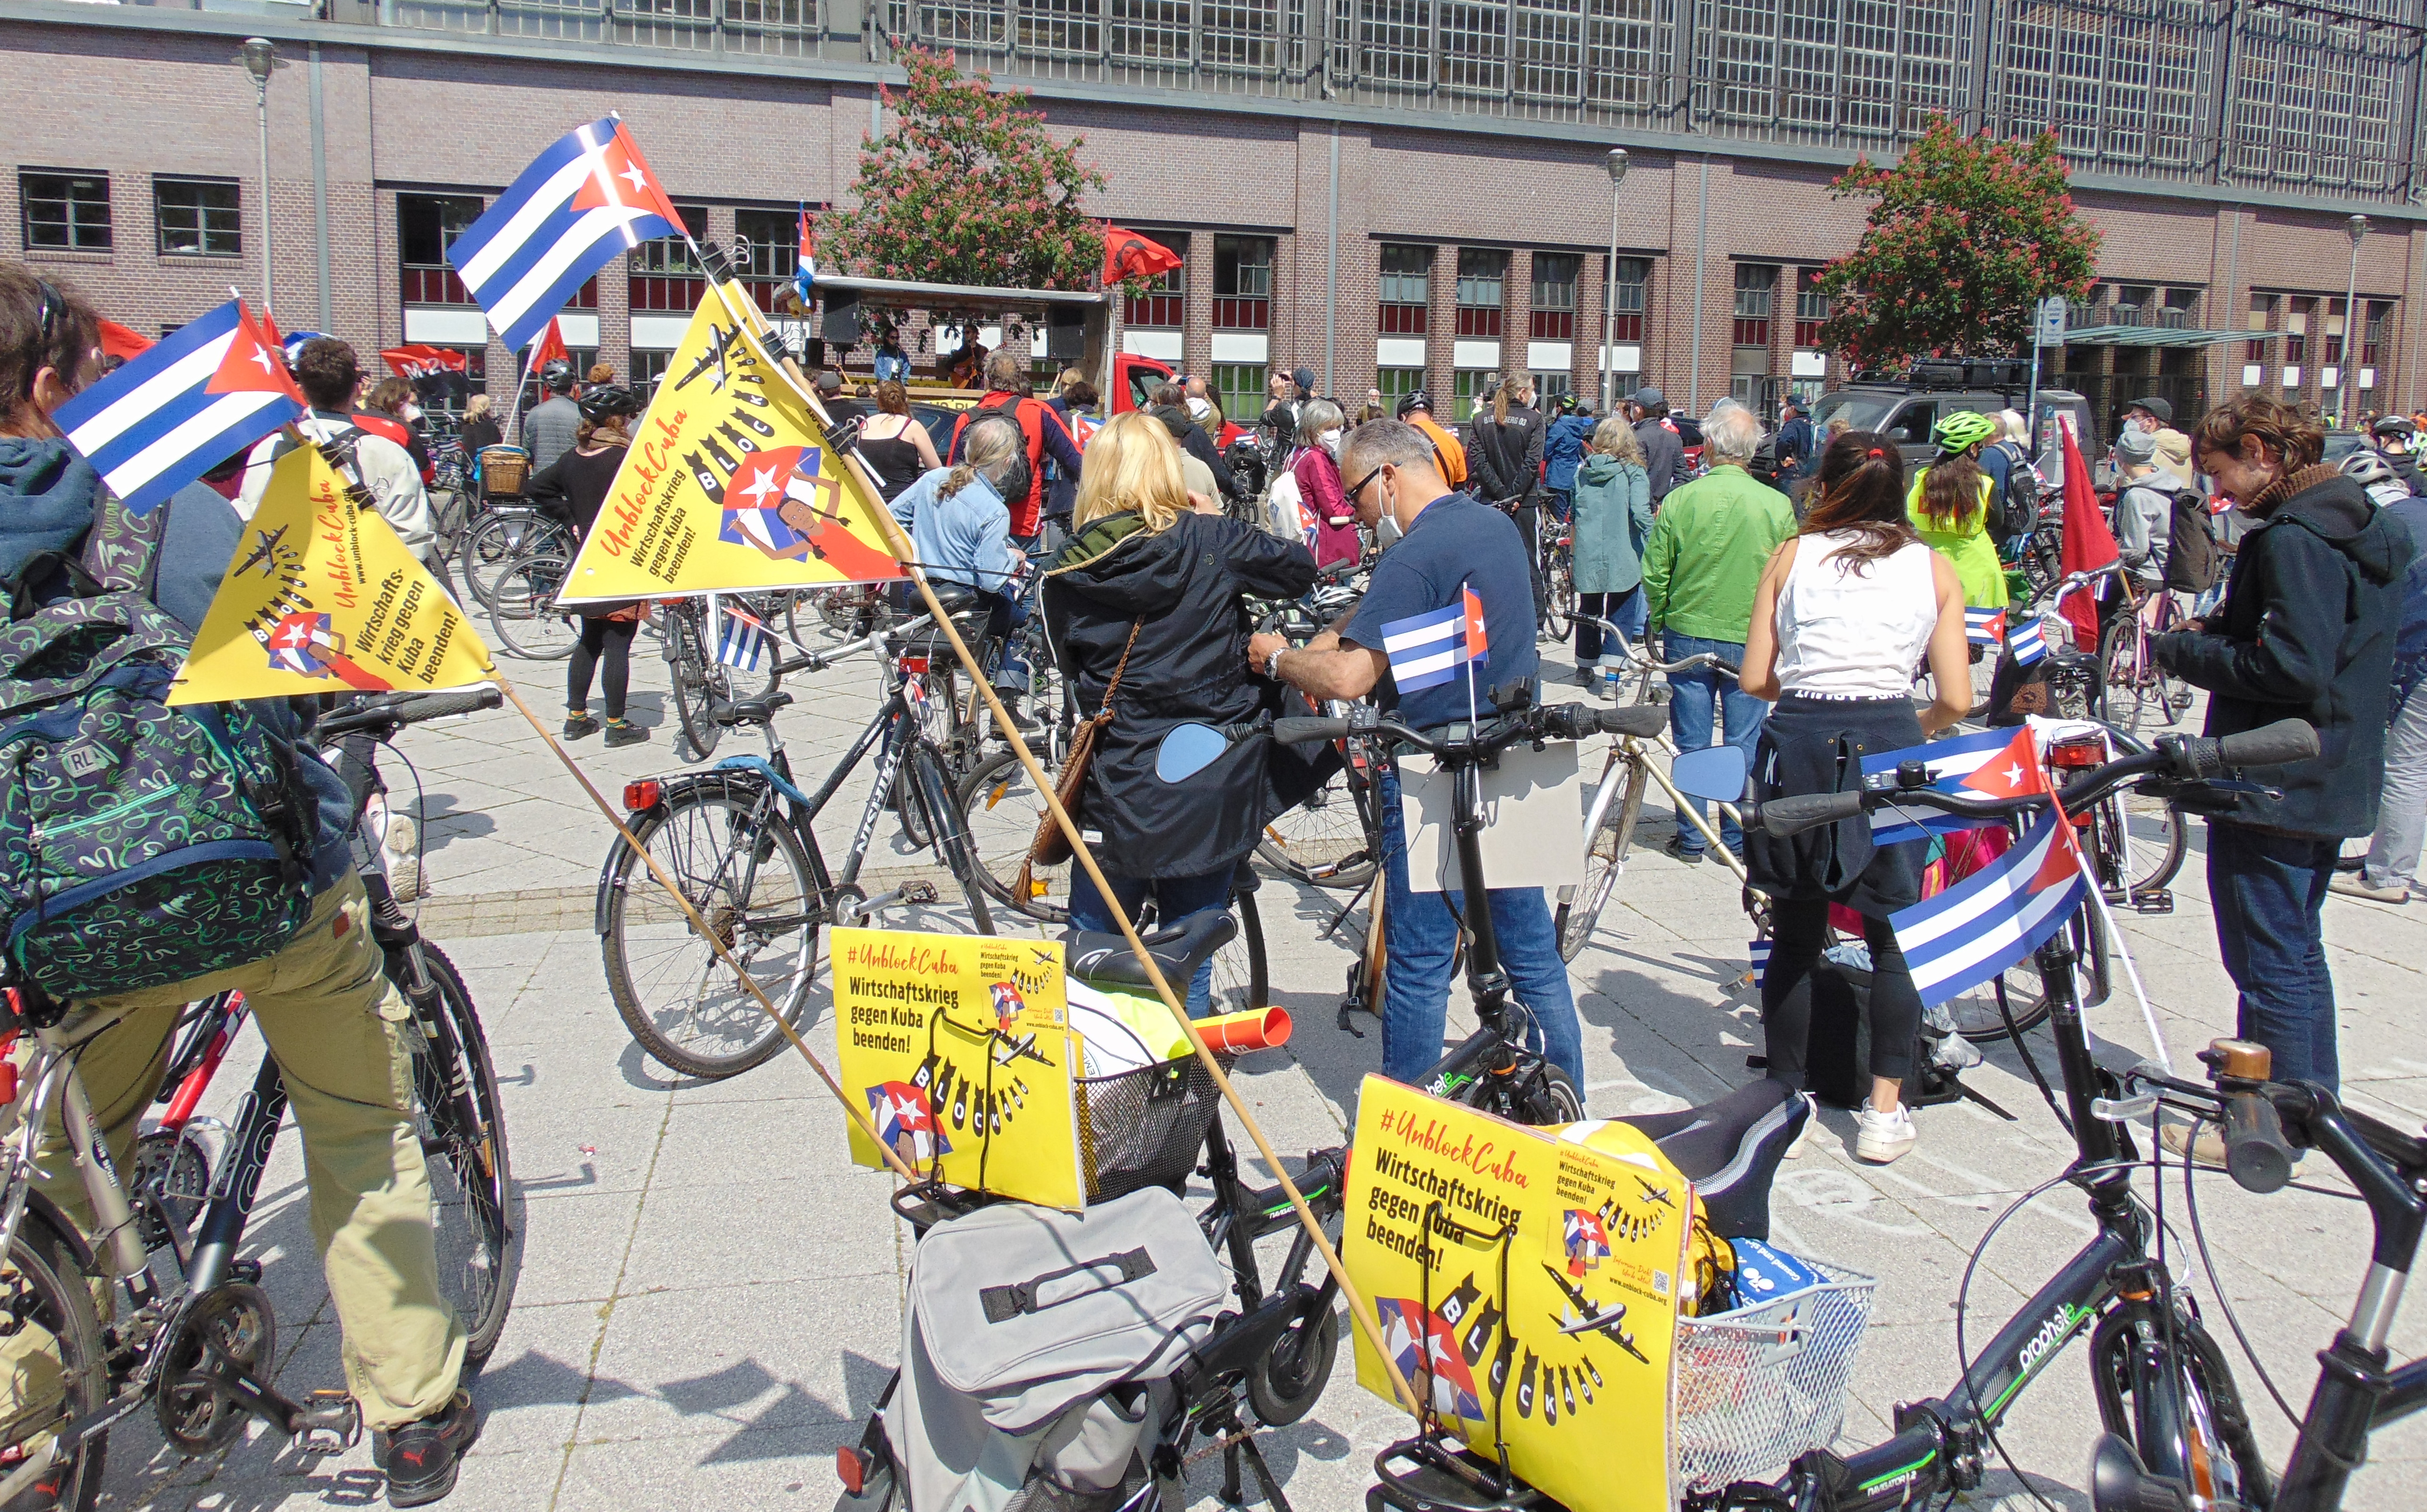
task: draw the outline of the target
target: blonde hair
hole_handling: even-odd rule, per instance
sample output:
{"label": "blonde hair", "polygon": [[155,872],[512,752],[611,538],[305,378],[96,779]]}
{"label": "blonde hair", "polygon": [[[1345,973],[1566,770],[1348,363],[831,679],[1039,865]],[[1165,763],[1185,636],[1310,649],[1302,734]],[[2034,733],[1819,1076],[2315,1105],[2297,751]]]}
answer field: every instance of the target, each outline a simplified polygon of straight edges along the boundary
{"label": "blonde hair", "polygon": [[1602,419],[1596,426],[1591,440],[1591,450],[1640,466],[1646,465],[1646,456],[1632,428],[1623,418],[1614,415]]}
{"label": "blonde hair", "polygon": [[991,482],[1006,464],[1024,448],[1024,436],[1015,420],[1001,412],[987,412],[972,422],[963,440],[962,459],[949,470],[940,493],[945,496],[956,496],[982,474]]}
{"label": "blonde hair", "polygon": [[1492,413],[1494,424],[1506,424],[1512,396],[1522,396],[1514,399],[1521,406],[1530,404],[1534,398],[1534,389],[1529,373],[1520,372],[1507,375],[1496,387],[1493,398]]}
{"label": "blonde hair", "polygon": [[1146,413],[1132,411],[1115,416],[1088,442],[1073,510],[1073,530],[1082,530],[1101,518],[1134,511],[1141,515],[1147,529],[1157,532],[1169,528],[1188,508],[1178,447],[1162,421]]}
{"label": "blonde hair", "polygon": [[473,395],[467,401],[464,414],[464,420],[467,422],[487,416],[491,412],[493,400],[486,393]]}

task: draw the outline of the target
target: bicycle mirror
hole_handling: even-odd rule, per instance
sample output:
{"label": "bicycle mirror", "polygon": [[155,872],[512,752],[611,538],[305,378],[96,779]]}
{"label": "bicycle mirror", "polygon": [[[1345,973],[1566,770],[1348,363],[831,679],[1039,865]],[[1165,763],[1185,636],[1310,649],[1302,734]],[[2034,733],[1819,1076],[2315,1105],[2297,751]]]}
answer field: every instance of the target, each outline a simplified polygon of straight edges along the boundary
{"label": "bicycle mirror", "polygon": [[1719,745],[1684,753],[1673,761],[1670,773],[1674,786],[1686,796],[1735,804],[1744,797],[1748,772],[1747,760],[1742,751],[1733,745]]}
{"label": "bicycle mirror", "polygon": [[1155,768],[1157,778],[1165,783],[1179,783],[1197,773],[1217,760],[1227,751],[1230,742],[1220,730],[1207,724],[1191,723],[1179,725],[1168,732],[1158,747]]}

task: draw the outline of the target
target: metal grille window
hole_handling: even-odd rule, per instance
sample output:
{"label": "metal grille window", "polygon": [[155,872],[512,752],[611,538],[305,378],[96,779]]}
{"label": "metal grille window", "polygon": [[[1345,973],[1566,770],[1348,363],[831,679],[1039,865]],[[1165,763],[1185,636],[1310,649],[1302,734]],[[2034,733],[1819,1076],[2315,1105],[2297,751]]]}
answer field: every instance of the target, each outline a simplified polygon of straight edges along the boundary
{"label": "metal grille window", "polygon": [[1736,348],[1767,348],[1770,341],[1770,323],[1779,269],[1775,265],[1742,263],[1735,266],[1733,340]]}
{"label": "metal grille window", "polygon": [[2393,308],[2391,301],[2368,301],[2366,323],[2363,329],[2360,362],[2365,366],[2376,366],[2381,361],[2380,353],[2388,330]]}
{"label": "metal grille window", "polygon": [[1908,138],[1920,133],[1930,114],[1962,106],[1975,6],[1954,0],[1699,0],[1692,14],[1702,55],[1695,62],[1695,115],[1745,128],[1729,133],[1782,139],[1817,139],[1838,132],[1875,138]]}
{"label": "metal grille window", "polygon": [[1798,349],[1817,350],[1821,343],[1820,329],[1830,314],[1830,300],[1815,287],[1822,271],[1818,268],[1803,268],[1796,271],[1796,296],[1797,300],[1794,344]]}
{"label": "metal grille window", "polygon": [[235,180],[155,178],[156,247],[160,255],[240,256],[242,250],[239,188]]}
{"label": "metal grille window", "polygon": [[[2279,295],[2253,294],[2245,328],[2253,332],[2265,332],[2272,329],[2280,300]],[[2268,343],[2253,339],[2246,346],[2245,361],[2255,364],[2266,361]]]}
{"label": "metal grille window", "polygon": [[790,284],[798,263],[798,208],[790,210],[736,210],[735,236],[730,251],[736,273],[750,290],[760,309],[773,312],[776,296]]}
{"label": "metal grille window", "polygon": [[1595,0],[1588,8],[1585,28],[1585,94],[1588,101],[1601,109],[1621,114],[1645,114],[1663,103],[1660,98],[1658,55],[1670,42],[1670,8],[1659,0]]}
{"label": "metal grille window", "polygon": [[2375,21],[2351,12],[2248,7],[2237,8],[2233,77],[2229,82],[2226,162],[2235,178],[2381,191],[2396,187],[2403,153],[2398,137],[2420,38],[2417,25]]}
{"label": "metal grille window", "polygon": [[[628,254],[630,309],[635,312],[691,313],[707,294],[706,278],[682,236],[665,236],[643,242]],[[676,205],[684,226],[694,241],[707,236],[707,209],[701,205]]]}
{"label": "metal grille window", "polygon": [[1615,275],[1609,292],[1614,342],[1641,342],[1650,268],[1649,259],[1621,257],[1614,263]]}
{"label": "metal grille window", "polygon": [[2208,24],[2205,8],[2180,0],[2047,0],[2002,14],[1995,35],[1990,105],[1995,130],[2011,138],[2053,130],[2070,161],[2100,160],[2178,176],[2193,166],[2197,138],[2207,123],[2204,98],[2212,78],[2217,28]]}
{"label": "metal grille window", "polygon": [[1490,249],[1460,249],[1456,287],[1458,337],[1496,338],[1501,335],[1507,252]]}
{"label": "metal grille window", "polygon": [[108,175],[31,171],[20,172],[24,243],[26,249],[71,252],[109,252],[113,246]]}
{"label": "metal grille window", "polygon": [[1214,290],[1213,324],[1216,330],[1260,331],[1269,329],[1275,240],[1267,237],[1218,236],[1214,237]]}
{"label": "metal grille window", "polygon": [[1162,245],[1182,259],[1181,264],[1149,281],[1148,295],[1125,299],[1123,320],[1129,327],[1179,328],[1184,325],[1185,301],[1186,251],[1190,238],[1185,232],[1140,231],[1140,235]]}
{"label": "metal grille window", "polygon": [[1574,335],[1576,287],[1582,263],[1581,255],[1538,252],[1533,258],[1531,292],[1530,337],[1547,341],[1571,341]]}
{"label": "metal grille window", "polygon": [[[1224,416],[1251,426],[1268,403],[1265,386],[1267,369],[1262,364],[1224,365],[1213,366],[1214,397]],[[1208,431],[1219,432],[1219,424],[1207,426]]]}
{"label": "metal grille window", "polygon": [[1386,245],[1379,248],[1379,281],[1376,329],[1381,335],[1424,335],[1426,330],[1432,248],[1424,246]]}
{"label": "metal grille window", "polygon": [[447,247],[483,212],[483,203],[479,197],[399,194],[398,203],[402,302],[408,305],[474,305],[474,301],[445,256]]}

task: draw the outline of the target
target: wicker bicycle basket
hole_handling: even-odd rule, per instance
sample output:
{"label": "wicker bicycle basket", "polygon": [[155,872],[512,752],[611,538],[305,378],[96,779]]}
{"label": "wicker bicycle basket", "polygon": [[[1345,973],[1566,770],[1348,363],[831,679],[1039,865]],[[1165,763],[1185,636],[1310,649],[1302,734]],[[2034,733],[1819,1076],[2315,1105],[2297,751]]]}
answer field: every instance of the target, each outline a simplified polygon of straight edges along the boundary
{"label": "wicker bicycle basket", "polygon": [[526,492],[530,467],[530,459],[526,451],[517,447],[497,446],[482,448],[480,457],[483,492],[488,497],[519,497]]}
{"label": "wicker bicycle basket", "polygon": [[[1154,1184],[1181,1191],[1198,1163],[1207,1130],[1218,1109],[1221,1096],[1211,1076],[1193,1054],[1098,1078],[1075,1080],[1082,1160],[1089,1203],[1103,1202]],[[1227,1074],[1232,1057],[1219,1057]]]}
{"label": "wicker bicycle basket", "polygon": [[1824,1281],[1820,1287],[1789,1297],[1709,1317],[1678,1320],[1675,1436],[1679,1487],[1712,1488],[1782,1471],[1799,1455],[1832,1444],[1841,1426],[1851,1374],[1872,1304],[1876,1279],[1841,1268],[1808,1261]]}

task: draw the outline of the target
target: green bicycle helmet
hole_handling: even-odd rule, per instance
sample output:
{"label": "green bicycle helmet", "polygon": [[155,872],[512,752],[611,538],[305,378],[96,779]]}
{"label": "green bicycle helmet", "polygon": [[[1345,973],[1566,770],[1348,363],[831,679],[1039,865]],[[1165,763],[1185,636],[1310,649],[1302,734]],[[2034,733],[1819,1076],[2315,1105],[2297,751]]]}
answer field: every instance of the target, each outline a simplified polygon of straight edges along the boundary
{"label": "green bicycle helmet", "polygon": [[2000,423],[1990,415],[1975,412],[1959,412],[1945,416],[1934,425],[1931,433],[1933,441],[1942,453],[1949,455],[1967,451],[1975,446],[1999,438],[2004,433]]}

